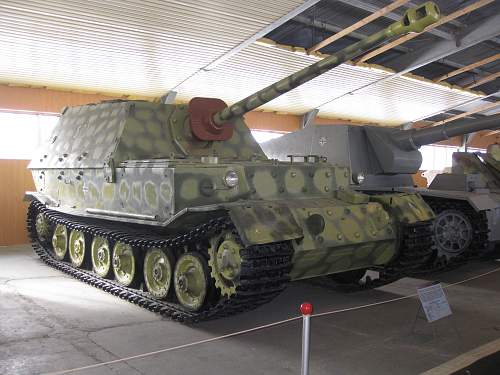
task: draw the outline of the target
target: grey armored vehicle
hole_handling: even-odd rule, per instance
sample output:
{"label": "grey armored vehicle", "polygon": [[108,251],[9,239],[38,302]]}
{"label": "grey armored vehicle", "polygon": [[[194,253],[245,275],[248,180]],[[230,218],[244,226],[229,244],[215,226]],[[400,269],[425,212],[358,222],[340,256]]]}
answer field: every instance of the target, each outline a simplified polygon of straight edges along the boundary
{"label": "grey armored vehicle", "polygon": [[47,263],[83,281],[151,310],[181,321],[195,321],[225,316],[247,310],[267,302],[283,290],[288,281],[332,274],[355,276],[361,270],[377,266],[396,271],[420,266],[429,256],[429,235],[434,214],[417,194],[367,195],[349,188],[349,168],[331,165],[321,158],[307,154],[288,162],[269,160],[253,138],[242,117],[246,113],[387,40],[411,32],[418,32],[439,19],[438,8],[430,2],[407,12],[401,21],[256,93],[229,107],[220,99],[194,98],[186,105],[171,105],[141,101],[113,101],[65,109],[47,145],[37,152],[30,164],[37,192],[28,192],[25,197],[31,201],[26,222],[36,253]]}
{"label": "grey armored vehicle", "polygon": [[[356,190],[371,194],[375,192],[412,192],[420,194],[437,215],[434,226],[434,237],[439,256],[442,261],[461,255],[470,249],[476,251],[500,240],[500,205],[498,170],[491,166],[496,159],[489,154],[483,157],[471,154],[455,153],[453,173],[438,175],[427,189],[414,187],[412,175],[418,172],[423,159],[418,149],[423,145],[438,142],[452,137],[486,129],[495,129],[500,127],[500,115],[494,115],[480,120],[462,120],[424,129],[404,130],[371,126],[333,125],[314,125],[260,145],[268,157],[286,161],[288,155],[307,151],[327,158],[332,163],[350,167]],[[491,162],[485,165],[482,160]],[[477,166],[472,171],[472,165]]]}

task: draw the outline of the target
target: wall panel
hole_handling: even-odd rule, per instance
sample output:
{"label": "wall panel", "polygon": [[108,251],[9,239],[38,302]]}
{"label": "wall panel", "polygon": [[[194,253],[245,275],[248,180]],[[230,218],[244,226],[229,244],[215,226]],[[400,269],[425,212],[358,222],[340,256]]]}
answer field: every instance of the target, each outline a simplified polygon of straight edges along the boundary
{"label": "wall panel", "polygon": [[27,203],[23,202],[24,191],[34,190],[34,186],[30,172],[26,168],[29,162],[26,160],[0,160],[0,246],[28,243],[26,228],[26,215]]}
{"label": "wall panel", "polygon": [[4,85],[0,85],[0,109],[39,112],[45,112],[60,113],[63,108],[67,106],[73,106],[98,102],[104,100],[116,99],[115,97],[96,94],[68,92],[42,88],[20,87]]}

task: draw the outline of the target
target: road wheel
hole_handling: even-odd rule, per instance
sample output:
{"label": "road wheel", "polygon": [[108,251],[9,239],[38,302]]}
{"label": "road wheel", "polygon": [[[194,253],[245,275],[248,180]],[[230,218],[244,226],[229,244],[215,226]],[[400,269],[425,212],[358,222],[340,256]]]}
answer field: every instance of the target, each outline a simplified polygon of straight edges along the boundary
{"label": "road wheel", "polygon": [[167,297],[171,289],[171,285],[173,269],[173,264],[174,264],[172,255],[163,249],[157,248],[150,248],[147,252],[144,261],[144,279],[146,287],[150,294],[156,298],[163,299]]}
{"label": "road wheel", "polygon": [[190,311],[199,311],[203,306],[209,293],[210,281],[210,274],[208,268],[207,261],[201,255],[191,252],[182,255],[178,260],[175,267],[174,276],[174,286],[176,295],[179,302],[184,308]]}
{"label": "road wheel", "polygon": [[91,258],[93,270],[96,274],[103,278],[110,278],[111,270],[111,251],[109,243],[107,239],[103,237],[97,236],[93,239],[91,246]]}
{"label": "road wheel", "polygon": [[434,230],[435,242],[438,252],[437,256],[444,256],[448,259],[456,257],[468,250],[473,238],[474,233],[472,225],[469,218],[463,213],[457,210],[449,209],[450,210],[445,210],[438,214],[434,222]]}
{"label": "road wheel", "polygon": [[73,265],[80,268],[84,268],[86,262],[85,262],[88,258],[87,253],[87,249],[85,235],[82,231],[72,230],[70,234],[69,241],[69,256],[71,261]]}
{"label": "road wheel", "polygon": [[66,226],[62,225],[63,224],[58,224],[55,229],[52,238],[52,243],[55,256],[58,260],[63,260],[67,258],[68,248],[68,235]]}
{"label": "road wheel", "polygon": [[129,287],[134,287],[138,284],[139,274],[139,269],[138,265],[139,261],[138,253],[131,245],[121,242],[117,242],[113,249],[112,265],[115,278],[121,285]]}

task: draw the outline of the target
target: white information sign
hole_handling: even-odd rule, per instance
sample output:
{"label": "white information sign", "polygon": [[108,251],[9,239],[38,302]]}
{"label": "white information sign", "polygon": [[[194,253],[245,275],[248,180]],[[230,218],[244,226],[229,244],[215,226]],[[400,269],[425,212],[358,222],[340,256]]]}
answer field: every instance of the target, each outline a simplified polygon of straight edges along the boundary
{"label": "white information sign", "polygon": [[417,289],[418,295],[427,319],[429,323],[436,321],[452,314],[452,312],[441,284],[436,284],[426,287]]}

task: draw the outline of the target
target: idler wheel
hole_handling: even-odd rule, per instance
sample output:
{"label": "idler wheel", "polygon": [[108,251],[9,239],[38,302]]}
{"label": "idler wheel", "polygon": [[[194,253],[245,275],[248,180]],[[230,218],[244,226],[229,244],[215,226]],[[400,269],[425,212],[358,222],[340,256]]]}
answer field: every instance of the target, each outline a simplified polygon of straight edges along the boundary
{"label": "idler wheel", "polygon": [[35,227],[39,240],[43,242],[47,241],[50,237],[50,224],[49,222],[43,213],[39,213],[36,217],[35,223]]}
{"label": "idler wheel", "polygon": [[474,233],[470,219],[463,213],[457,210],[449,209],[450,210],[445,210],[438,214],[434,222],[434,230],[435,242],[438,252],[437,256],[444,256],[448,259],[459,256],[468,249],[472,241]]}
{"label": "idler wheel", "polygon": [[183,255],[179,258],[175,267],[174,276],[174,286],[176,295],[179,302],[186,310],[193,311],[197,311],[201,309],[207,299],[210,282],[207,262],[202,256],[196,253],[190,252]]}
{"label": "idler wheel", "polygon": [[121,242],[117,242],[113,248],[112,267],[115,278],[122,286],[133,287],[138,284],[138,255],[131,245]]}
{"label": "idler wheel", "polygon": [[144,269],[144,279],[147,289],[152,296],[159,299],[163,299],[167,297],[171,288],[174,261],[172,255],[164,249],[156,248],[152,248],[147,251],[144,261],[143,271]]}
{"label": "idler wheel", "polygon": [[98,236],[93,239],[91,246],[91,256],[92,266],[95,273],[103,278],[109,278],[111,271],[111,253],[110,246],[108,240],[103,237]]}
{"label": "idler wheel", "polygon": [[68,248],[68,237],[67,230],[66,226],[62,225],[63,224],[58,224],[55,229],[52,238],[52,244],[55,256],[59,260],[63,260],[67,258]]}
{"label": "idler wheel", "polygon": [[70,234],[69,241],[69,256],[71,261],[73,265],[80,268],[84,266],[84,262],[87,258],[87,251],[85,236],[83,232],[76,230],[72,230]]}

